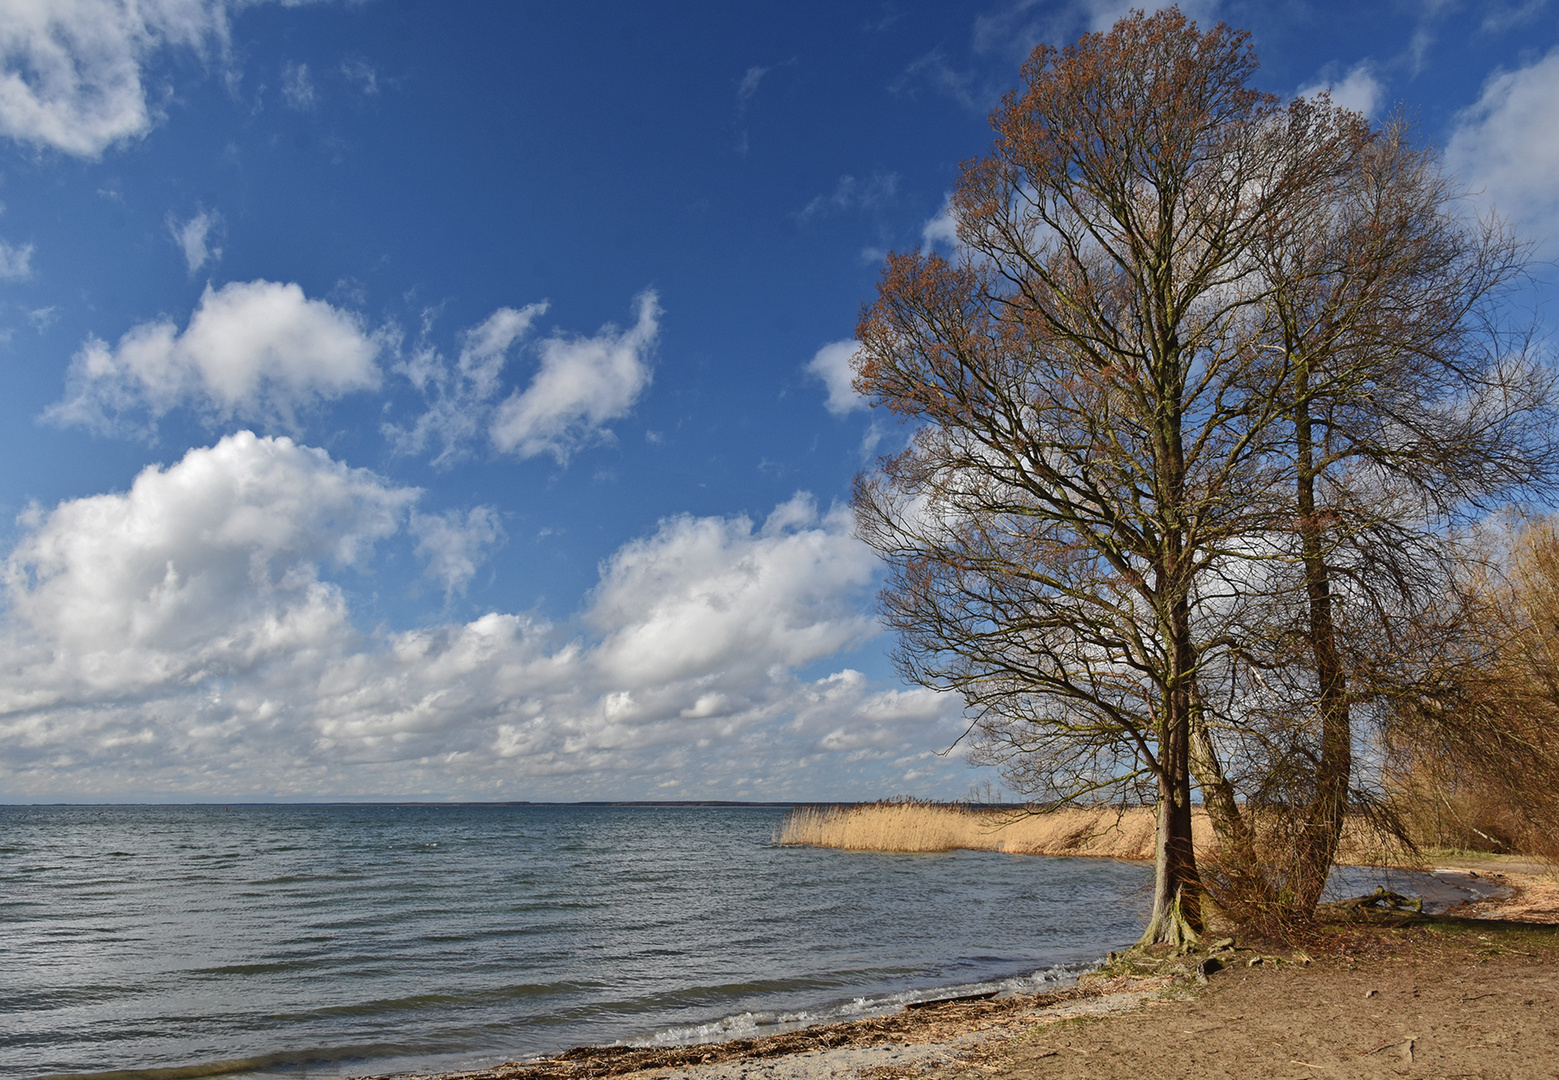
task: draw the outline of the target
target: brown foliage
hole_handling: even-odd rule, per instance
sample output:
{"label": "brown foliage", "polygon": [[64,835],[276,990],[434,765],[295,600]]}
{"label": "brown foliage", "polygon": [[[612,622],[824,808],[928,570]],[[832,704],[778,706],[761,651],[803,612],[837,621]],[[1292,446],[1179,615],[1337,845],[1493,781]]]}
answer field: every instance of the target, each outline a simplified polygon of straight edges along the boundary
{"label": "brown foliage", "polygon": [[1532,521],[1496,541],[1490,559],[1468,577],[1462,606],[1467,629],[1423,693],[1400,701],[1388,744],[1393,754],[1390,779],[1394,795],[1419,843],[1436,846],[1523,853],[1559,863],[1559,534],[1552,519]]}

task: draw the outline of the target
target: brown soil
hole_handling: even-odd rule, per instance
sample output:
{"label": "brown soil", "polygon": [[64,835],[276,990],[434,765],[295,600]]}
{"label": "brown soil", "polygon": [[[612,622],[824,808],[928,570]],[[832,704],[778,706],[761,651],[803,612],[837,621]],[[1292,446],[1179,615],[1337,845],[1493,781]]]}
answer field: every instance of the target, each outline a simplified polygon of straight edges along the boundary
{"label": "brown soil", "polygon": [[1038,1027],[1010,1040],[986,1043],[965,1058],[960,1071],[1013,1078],[1260,1077],[1559,1077],[1559,927],[1464,920],[1387,928],[1333,929],[1330,953],[1306,963],[1267,961],[1251,968],[1240,962],[1215,975],[1201,992],[1162,997],[1128,1013]]}

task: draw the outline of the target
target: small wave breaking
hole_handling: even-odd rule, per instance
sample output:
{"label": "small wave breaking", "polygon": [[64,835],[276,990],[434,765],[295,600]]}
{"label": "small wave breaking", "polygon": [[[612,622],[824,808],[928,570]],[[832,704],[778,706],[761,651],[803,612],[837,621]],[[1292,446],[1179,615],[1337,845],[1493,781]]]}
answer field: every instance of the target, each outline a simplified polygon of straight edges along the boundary
{"label": "small wave breaking", "polygon": [[919,1004],[967,997],[1046,993],[1074,985],[1082,974],[1094,968],[1096,964],[1058,965],[1030,973],[983,981],[952,984],[868,997],[857,997],[813,1010],[779,1011],[745,1011],[703,1023],[666,1028],[645,1037],[621,1041],[613,1045],[647,1048],[724,1042],[783,1033],[817,1025],[883,1015]]}

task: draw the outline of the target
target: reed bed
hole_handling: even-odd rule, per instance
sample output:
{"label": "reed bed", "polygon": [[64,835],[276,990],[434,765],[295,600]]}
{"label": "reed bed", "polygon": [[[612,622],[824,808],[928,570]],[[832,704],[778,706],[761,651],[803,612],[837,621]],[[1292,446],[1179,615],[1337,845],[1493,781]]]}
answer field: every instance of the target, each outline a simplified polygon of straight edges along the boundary
{"label": "reed bed", "polygon": [[[866,804],[799,807],[789,813],[773,834],[779,845],[828,847],[849,850],[897,852],[942,852],[956,849],[993,850],[1016,854],[1101,857],[1128,860],[1153,859],[1157,813],[1152,807],[1070,807],[1042,811],[1025,807],[992,808],[902,800]],[[1387,850],[1366,838],[1361,830],[1349,828],[1343,839],[1339,862],[1356,864],[1399,864],[1412,861],[1404,850]],[[1204,809],[1193,808],[1193,841],[1199,856],[1215,848],[1213,829]]]}
{"label": "reed bed", "polygon": [[[776,831],[775,841],[782,845],[814,846],[844,849],[904,852],[939,852],[957,849],[992,850],[1018,854],[1085,856],[1140,860],[1154,857],[1155,812],[1152,808],[1074,807],[1038,812],[1019,807],[1011,809],[974,808],[953,804],[894,801],[845,806],[799,807],[791,812]],[[1195,841],[1199,847],[1211,843],[1212,831],[1204,813],[1198,812],[1193,824]]]}

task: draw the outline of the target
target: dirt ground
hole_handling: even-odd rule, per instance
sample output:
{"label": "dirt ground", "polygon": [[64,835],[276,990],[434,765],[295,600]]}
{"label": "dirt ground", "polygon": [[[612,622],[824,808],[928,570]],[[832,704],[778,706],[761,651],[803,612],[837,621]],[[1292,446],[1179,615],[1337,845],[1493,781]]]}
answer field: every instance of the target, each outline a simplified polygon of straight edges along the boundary
{"label": "dirt ground", "polygon": [[460,1075],[461,1080],[854,1080],[1049,1080],[1053,1078],[1179,1078],[1422,1077],[1559,1078],[1559,881],[1521,873],[1511,864],[1474,864],[1507,884],[1507,896],[1435,918],[1340,913],[1300,945],[1246,942],[1214,952],[1217,970],[1194,975],[1202,956],[1165,957],[1112,967],[1062,994],[945,1004],[761,1039],[668,1049],[582,1048],[553,1058]]}
{"label": "dirt ground", "polygon": [[1559,1077],[1559,927],[1471,922],[1339,933],[1338,953],[1305,963],[1267,961],[1251,968],[1239,963],[1213,975],[1205,989],[1154,999],[1129,1012],[1034,1027],[1012,1039],[988,1042],[968,1054],[956,1072],[1013,1078],[1260,1077]]}

